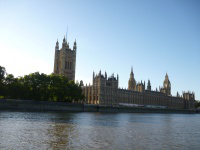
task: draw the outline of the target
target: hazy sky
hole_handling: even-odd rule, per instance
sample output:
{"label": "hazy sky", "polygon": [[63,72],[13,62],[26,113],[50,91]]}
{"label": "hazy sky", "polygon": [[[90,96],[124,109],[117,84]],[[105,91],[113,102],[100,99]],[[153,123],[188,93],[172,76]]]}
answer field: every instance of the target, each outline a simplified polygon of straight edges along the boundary
{"label": "hazy sky", "polygon": [[16,77],[38,71],[48,74],[53,72],[55,44],[58,38],[60,47],[68,26],[68,40],[72,48],[75,38],[77,42],[77,48],[76,81],[81,79],[86,83],[91,83],[93,70],[98,73],[101,68],[101,72],[107,71],[108,75],[119,73],[119,87],[128,88],[128,81],[130,74],[131,66],[133,66],[134,73],[136,81],[146,80],[150,79],[154,91],[157,87],[162,86],[166,72],[168,73],[172,86],[172,93],[174,96],[178,90],[180,94],[185,90],[190,90],[196,92],[196,99],[200,99],[200,0],[99,0],[73,0],[69,1],[65,0],[61,1],[57,0],[0,0],[0,65],[5,67],[8,73],[13,73]]}

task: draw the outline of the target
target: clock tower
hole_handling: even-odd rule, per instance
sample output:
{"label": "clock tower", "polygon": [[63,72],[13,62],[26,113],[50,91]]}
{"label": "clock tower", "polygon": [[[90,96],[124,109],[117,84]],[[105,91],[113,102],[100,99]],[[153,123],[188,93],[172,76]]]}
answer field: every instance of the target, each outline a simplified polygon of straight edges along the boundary
{"label": "clock tower", "polygon": [[129,77],[128,86],[128,90],[136,91],[136,82],[134,78],[133,69],[134,68],[131,68],[130,79]]}
{"label": "clock tower", "polygon": [[163,86],[164,92],[166,95],[171,96],[171,84],[169,80],[168,74],[166,72],[164,83],[163,81]]}

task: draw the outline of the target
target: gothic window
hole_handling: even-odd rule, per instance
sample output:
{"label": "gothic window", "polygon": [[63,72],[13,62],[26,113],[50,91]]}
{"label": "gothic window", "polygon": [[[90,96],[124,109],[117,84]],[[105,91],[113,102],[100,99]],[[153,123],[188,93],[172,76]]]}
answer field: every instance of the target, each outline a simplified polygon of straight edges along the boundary
{"label": "gothic window", "polygon": [[70,62],[70,70],[72,70],[72,62]]}
{"label": "gothic window", "polygon": [[66,60],[65,65],[65,69],[67,69],[67,66],[68,62]]}

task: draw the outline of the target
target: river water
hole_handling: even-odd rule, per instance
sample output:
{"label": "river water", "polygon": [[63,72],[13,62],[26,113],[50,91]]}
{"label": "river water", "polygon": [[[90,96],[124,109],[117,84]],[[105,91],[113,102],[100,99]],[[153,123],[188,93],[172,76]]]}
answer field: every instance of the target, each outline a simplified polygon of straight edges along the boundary
{"label": "river water", "polygon": [[103,149],[107,150],[111,149],[115,150],[120,149],[134,149],[139,150],[148,149],[159,149],[157,150],[166,149],[200,149],[200,114],[152,114],[120,113],[59,113],[27,112],[10,112],[4,111],[0,113],[0,149],[21,149],[19,150],[28,149],[78,149],[88,150]]}

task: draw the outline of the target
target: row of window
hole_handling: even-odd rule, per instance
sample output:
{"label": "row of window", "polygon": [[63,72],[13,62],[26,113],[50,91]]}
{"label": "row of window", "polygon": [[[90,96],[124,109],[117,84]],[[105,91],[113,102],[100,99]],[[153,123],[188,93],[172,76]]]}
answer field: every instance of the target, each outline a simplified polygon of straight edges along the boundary
{"label": "row of window", "polygon": [[72,70],[72,62],[70,62],[66,61],[65,64],[65,69]]}
{"label": "row of window", "polygon": [[[182,102],[174,103],[175,102],[165,101],[152,101],[150,100],[146,101],[145,99],[145,101],[137,99],[132,100],[128,99],[124,99],[118,98],[118,99],[115,97],[113,97],[105,96],[101,98],[107,103],[112,102],[110,101],[115,102],[119,103],[117,102],[130,103],[140,104],[151,105],[157,105],[175,107],[182,107]],[[93,101],[96,100],[98,100],[99,97],[97,96],[93,96]],[[91,102],[92,102],[91,100],[92,96],[90,95],[91,96],[87,96],[89,97],[85,99],[87,99]]]}

